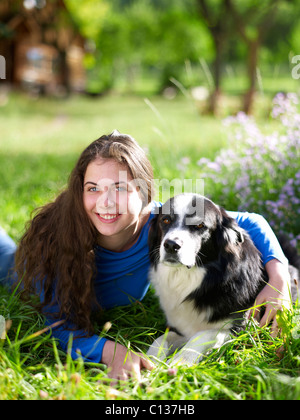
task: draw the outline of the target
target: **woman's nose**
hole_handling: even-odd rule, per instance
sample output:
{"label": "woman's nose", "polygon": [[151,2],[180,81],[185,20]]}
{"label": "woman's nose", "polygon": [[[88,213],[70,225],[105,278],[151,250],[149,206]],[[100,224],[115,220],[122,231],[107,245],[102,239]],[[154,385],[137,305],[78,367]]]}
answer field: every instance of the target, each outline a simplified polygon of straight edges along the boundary
{"label": "woman's nose", "polygon": [[97,200],[96,206],[97,210],[100,209],[104,209],[113,207],[115,204],[114,198],[112,192],[108,189],[103,191],[102,191],[98,199]]}

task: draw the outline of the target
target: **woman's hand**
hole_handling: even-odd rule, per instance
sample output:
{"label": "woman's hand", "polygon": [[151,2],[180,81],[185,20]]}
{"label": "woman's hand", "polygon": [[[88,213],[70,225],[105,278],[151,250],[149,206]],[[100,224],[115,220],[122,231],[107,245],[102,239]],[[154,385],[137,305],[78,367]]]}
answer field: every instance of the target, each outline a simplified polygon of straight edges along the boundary
{"label": "woman's hand", "polygon": [[259,294],[255,302],[255,307],[264,304],[265,311],[264,316],[260,319],[259,312],[260,314],[260,307],[257,308],[249,315],[260,321],[260,327],[264,326],[272,322],[272,327],[271,327],[273,336],[278,334],[278,326],[276,318],[277,311],[282,309],[284,307],[289,308],[291,304],[290,291],[290,277],[287,266],[284,265],[275,259],[268,261],[265,267],[269,277],[269,282]]}
{"label": "woman's hand", "polygon": [[102,362],[107,365],[109,371],[108,376],[111,378],[118,380],[126,380],[130,377],[132,377],[139,381],[141,380],[141,370],[143,369],[152,370],[154,366],[152,362],[145,358],[144,358],[142,354],[138,354],[134,353],[118,343],[108,340],[105,344],[103,348],[102,358]]}

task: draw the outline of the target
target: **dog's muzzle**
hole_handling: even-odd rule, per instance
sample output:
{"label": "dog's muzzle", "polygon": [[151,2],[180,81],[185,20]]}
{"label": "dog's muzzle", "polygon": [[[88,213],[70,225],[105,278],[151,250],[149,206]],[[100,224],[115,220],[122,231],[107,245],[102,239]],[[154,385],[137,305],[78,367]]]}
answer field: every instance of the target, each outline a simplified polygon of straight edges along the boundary
{"label": "dog's muzzle", "polygon": [[163,244],[164,254],[163,262],[169,265],[169,264],[175,266],[180,266],[184,265],[188,268],[192,268],[192,265],[188,265],[183,263],[179,254],[183,244],[180,240],[166,239]]}

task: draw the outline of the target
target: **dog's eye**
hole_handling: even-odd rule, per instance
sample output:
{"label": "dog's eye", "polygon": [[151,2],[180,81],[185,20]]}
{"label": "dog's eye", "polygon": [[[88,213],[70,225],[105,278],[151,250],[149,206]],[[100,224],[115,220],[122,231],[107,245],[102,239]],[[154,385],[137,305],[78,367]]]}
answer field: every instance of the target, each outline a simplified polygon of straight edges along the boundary
{"label": "dog's eye", "polygon": [[171,219],[167,217],[162,220],[162,221],[164,224],[169,225],[171,223]]}
{"label": "dog's eye", "polygon": [[201,224],[196,225],[196,228],[200,229],[204,227],[204,223],[199,223]]}

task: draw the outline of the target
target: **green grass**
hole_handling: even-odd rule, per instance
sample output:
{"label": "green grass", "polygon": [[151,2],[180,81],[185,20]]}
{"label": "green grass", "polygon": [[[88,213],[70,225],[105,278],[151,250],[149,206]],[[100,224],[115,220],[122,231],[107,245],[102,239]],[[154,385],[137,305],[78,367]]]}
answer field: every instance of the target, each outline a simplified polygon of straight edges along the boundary
{"label": "green grass", "polygon": [[[172,102],[155,96],[146,102],[142,96],[111,96],[94,100],[82,97],[76,97],[69,100],[45,99],[35,100],[13,93],[8,102],[0,111],[0,128],[1,132],[0,149],[0,223],[17,242],[20,237],[26,222],[35,208],[53,199],[66,184],[69,173],[82,149],[96,138],[115,129],[132,134],[142,146],[146,147],[155,170],[156,178],[196,177],[199,172],[196,162],[202,157],[213,157],[220,147],[226,145],[226,137],[221,120],[199,114],[193,103],[182,95]],[[48,332],[43,332],[44,320],[33,307],[20,301],[18,297],[0,289],[0,315],[13,321],[6,340],[0,340],[0,399],[80,399],[165,400],[219,400],[300,399],[299,316],[297,312],[284,314],[285,318],[283,334],[279,337],[272,338],[268,329],[260,329],[255,323],[250,323],[246,331],[220,349],[209,354],[202,362],[191,368],[179,367],[175,374],[163,363],[150,373],[144,373],[141,385],[131,381],[112,388],[107,380],[107,372],[103,365],[84,365],[81,360],[74,362],[60,350]],[[165,323],[156,298],[151,289],[143,302],[128,307],[115,309],[105,313],[105,318],[98,320],[99,331],[106,320],[113,324],[107,334],[134,350],[145,351],[156,334],[164,333]],[[191,172],[186,173],[176,166],[182,157],[189,157]]]}
{"label": "green grass", "polygon": [[[217,351],[215,350],[196,366],[189,368],[180,366],[175,373],[162,363],[151,372],[144,373],[141,384],[130,381],[122,383],[117,387],[111,387],[107,379],[105,366],[95,364],[83,364],[81,360],[73,361],[59,350],[56,344],[46,332],[41,336],[39,332],[43,327],[43,320],[31,307],[2,291],[0,303],[0,312],[9,312],[13,323],[7,339],[0,349],[0,399],[71,399],[172,400],[279,400],[300,398],[300,362],[299,358],[300,342],[292,339],[291,331],[296,328],[299,336],[300,321],[299,314],[286,314],[285,329],[282,337],[272,338],[267,329],[261,329],[251,322],[246,330]],[[162,332],[164,328],[163,318],[152,290],[150,290],[143,302],[132,306],[115,309],[107,312],[104,318],[112,323],[112,327],[107,334],[133,350],[144,352],[158,330]],[[285,345],[283,353],[279,350]]]}

